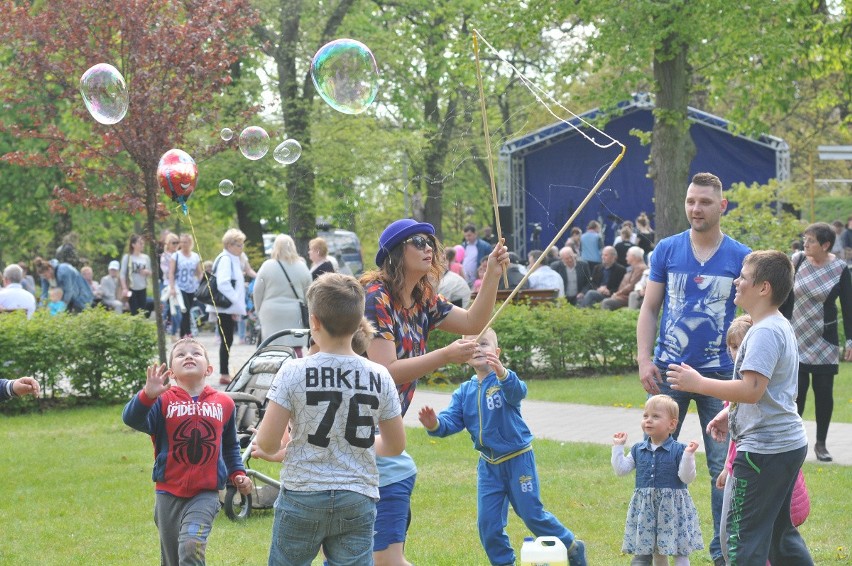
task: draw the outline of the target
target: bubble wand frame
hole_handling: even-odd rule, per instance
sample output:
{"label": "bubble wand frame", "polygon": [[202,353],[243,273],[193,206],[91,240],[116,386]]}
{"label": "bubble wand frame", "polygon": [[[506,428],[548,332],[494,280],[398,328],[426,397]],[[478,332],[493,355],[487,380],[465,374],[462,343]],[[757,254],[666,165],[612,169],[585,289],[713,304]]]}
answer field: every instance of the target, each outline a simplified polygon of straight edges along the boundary
{"label": "bubble wand frame", "polygon": [[[608,177],[624,156],[626,149],[625,145],[618,143],[621,147],[621,152],[611,164],[571,216],[566,222],[550,243],[545,249],[549,249],[555,245],[557,241],[561,238],[571,225],[575,219],[587,204],[595,195],[602,184]],[[522,279],[493,315],[483,329],[476,338],[477,342],[481,339],[485,332],[493,323],[508,303],[512,300],[527,281],[529,277],[548,255],[543,252],[534,264],[530,266],[526,273]]]}

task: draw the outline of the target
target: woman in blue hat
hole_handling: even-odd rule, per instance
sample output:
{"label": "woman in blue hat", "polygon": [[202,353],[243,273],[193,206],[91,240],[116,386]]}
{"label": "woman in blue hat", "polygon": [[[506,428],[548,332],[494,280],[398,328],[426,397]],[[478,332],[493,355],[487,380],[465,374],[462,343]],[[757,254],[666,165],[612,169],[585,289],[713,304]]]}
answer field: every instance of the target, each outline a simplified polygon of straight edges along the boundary
{"label": "woman in blue hat", "polygon": [[[436,239],[433,225],[402,218],[388,225],[379,238],[379,248],[376,258],[377,269],[364,274],[361,279],[367,294],[365,316],[375,325],[376,333],[366,353],[370,359],[387,367],[397,386],[404,415],[411,403],[418,378],[449,363],[462,363],[470,358],[476,346],[475,341],[459,339],[443,348],[429,352],[427,346],[429,332],[440,325],[441,330],[461,335],[478,335],[489,321],[495,303],[498,285],[503,269],[509,265],[508,250],[501,240],[488,256],[486,270],[479,293],[467,310],[454,305],[437,294],[436,288],[443,272],[444,248]],[[374,543],[374,559],[377,566],[409,566],[403,555],[403,547],[410,516],[410,497],[414,486],[416,468],[410,456],[404,452],[398,457],[377,459],[380,476],[380,500],[377,506]]]}

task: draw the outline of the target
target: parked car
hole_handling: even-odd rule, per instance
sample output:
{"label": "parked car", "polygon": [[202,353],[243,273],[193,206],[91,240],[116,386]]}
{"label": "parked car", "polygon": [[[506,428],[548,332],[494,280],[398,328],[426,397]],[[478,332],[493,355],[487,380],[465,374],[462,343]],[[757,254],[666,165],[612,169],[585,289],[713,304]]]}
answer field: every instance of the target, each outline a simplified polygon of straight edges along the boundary
{"label": "parked car", "polygon": [[[336,263],[340,272],[359,276],[363,271],[363,261],[360,240],[354,232],[338,229],[317,230],[317,237],[321,237],[326,241],[329,251],[329,258]],[[266,255],[270,256],[273,243],[277,234],[273,233],[263,234],[264,250]]]}

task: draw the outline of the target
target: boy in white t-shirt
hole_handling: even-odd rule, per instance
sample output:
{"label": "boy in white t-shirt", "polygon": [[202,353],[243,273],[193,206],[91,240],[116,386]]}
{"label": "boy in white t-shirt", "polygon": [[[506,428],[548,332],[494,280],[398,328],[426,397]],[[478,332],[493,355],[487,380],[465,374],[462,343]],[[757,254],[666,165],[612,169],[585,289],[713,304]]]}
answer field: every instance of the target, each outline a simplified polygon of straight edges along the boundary
{"label": "boy in white t-shirt", "polygon": [[726,520],[729,565],[778,564],[814,565],[800,532],[792,525],[790,511],[791,498],[797,475],[805,458],[808,444],[805,428],[797,412],[796,400],[798,389],[798,349],[791,325],[778,310],[790,292],[793,282],[793,269],[790,259],[781,251],[755,251],[745,257],[740,275],[734,282],[736,293],[734,302],[752,317],[753,325],[746,334],[735,363],[733,380],[725,381],[705,378],[687,364],[668,365],[667,380],[674,389],[707,395],[732,402],[707,425],[714,439],[725,438],[730,427],[731,439],[738,446],[734,465],[734,482],[732,504]]}
{"label": "boy in white t-shirt", "polygon": [[[281,492],[276,503],[269,562],[271,566],[309,566],[322,547],[329,564],[372,564],[373,533],[379,489],[375,456],[398,456],[405,447],[405,435],[398,396],[392,379],[386,368],[357,355],[352,348],[352,337],[364,322],[365,289],[352,276],[328,272],[319,277],[309,288],[306,296],[310,314],[311,335],[319,349],[319,353],[284,363],[267,396],[270,401],[256,438],[258,448],[269,455],[277,452],[289,423],[291,428],[281,473]],[[377,424],[381,435],[374,434]]]}

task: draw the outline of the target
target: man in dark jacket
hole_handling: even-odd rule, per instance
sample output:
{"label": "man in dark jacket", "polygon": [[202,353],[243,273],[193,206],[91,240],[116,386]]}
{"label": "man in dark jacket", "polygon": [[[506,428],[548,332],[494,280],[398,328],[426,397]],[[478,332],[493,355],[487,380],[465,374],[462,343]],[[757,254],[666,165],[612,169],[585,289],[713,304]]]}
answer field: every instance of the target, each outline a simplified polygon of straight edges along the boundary
{"label": "man in dark jacket", "polygon": [[592,285],[593,289],[587,292],[579,302],[579,307],[589,307],[600,302],[604,299],[612,296],[617,290],[626,270],[624,267],[617,263],[617,251],[611,246],[606,246],[602,251],[602,263],[596,266],[592,275]]}

